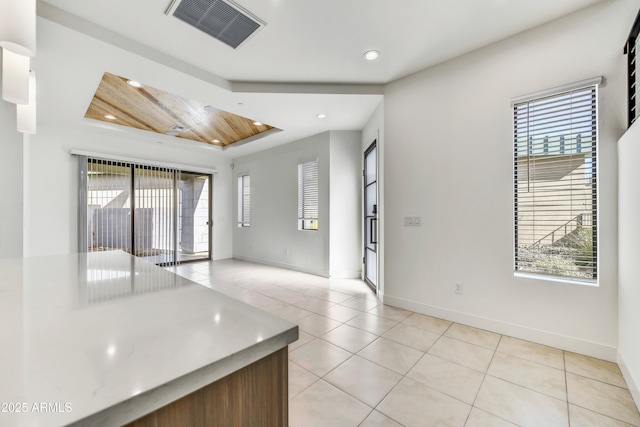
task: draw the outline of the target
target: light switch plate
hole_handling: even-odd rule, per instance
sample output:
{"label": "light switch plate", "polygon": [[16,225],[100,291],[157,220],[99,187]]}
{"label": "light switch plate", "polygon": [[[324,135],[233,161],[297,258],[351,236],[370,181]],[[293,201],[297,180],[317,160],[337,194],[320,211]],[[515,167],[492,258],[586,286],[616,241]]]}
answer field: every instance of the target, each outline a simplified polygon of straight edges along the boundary
{"label": "light switch plate", "polygon": [[419,216],[405,216],[404,219],[404,226],[421,226],[421,217]]}

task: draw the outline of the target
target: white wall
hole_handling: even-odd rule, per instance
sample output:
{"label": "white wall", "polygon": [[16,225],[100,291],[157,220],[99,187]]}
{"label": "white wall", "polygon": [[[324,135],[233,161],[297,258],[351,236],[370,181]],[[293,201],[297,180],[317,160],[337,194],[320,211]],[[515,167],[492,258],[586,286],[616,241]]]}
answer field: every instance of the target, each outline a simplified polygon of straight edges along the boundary
{"label": "white wall", "polygon": [[330,131],[330,277],[335,278],[359,278],[362,267],[362,238],[361,229],[362,207],[361,203],[362,183],[361,131]]}
{"label": "white wall", "polygon": [[[618,68],[624,42],[640,2],[632,0],[603,3],[390,84],[385,89],[385,144],[384,151],[385,201],[385,302],[398,306],[609,360],[615,360],[617,347],[617,205],[616,142],[621,133],[622,108],[624,104],[623,77]],[[593,77],[603,75],[608,83],[600,89],[599,124],[599,287],[593,287],[513,277],[513,244],[512,97]],[[422,216],[422,227],[403,227],[403,216]],[[452,289],[456,282],[464,284],[464,295],[456,295]]]}
{"label": "white wall", "polygon": [[22,195],[23,189],[23,135],[16,131],[16,109],[15,105],[0,99],[0,195],[2,202],[0,202],[0,258],[6,258],[21,257],[23,252],[22,236],[23,230],[23,199]]}
{"label": "white wall", "polygon": [[[234,191],[234,221],[237,221],[237,176],[251,175],[251,212],[250,227],[234,227],[233,256],[238,258],[334,278],[360,278],[362,250],[360,222],[361,216],[361,133],[357,131],[330,131],[255,154],[234,159],[233,187]],[[299,230],[297,222],[298,185],[297,164],[315,159],[319,160],[319,226],[317,231]]]}
{"label": "white wall", "polygon": [[32,136],[30,141],[27,177],[31,184],[29,192],[25,196],[29,202],[29,212],[25,212],[29,233],[25,244],[28,249],[26,256],[73,253],[77,251],[77,159],[69,153],[73,149],[123,156],[144,160],[176,163],[217,169],[219,173],[213,176],[213,216],[214,220],[213,239],[213,259],[229,258],[231,254],[231,231],[229,193],[231,171],[228,159],[216,159],[213,152],[203,152],[169,146],[137,139],[124,134],[120,138],[98,133],[75,131],[47,126],[41,126],[36,135]]}
{"label": "white wall", "polygon": [[[255,154],[234,159],[233,188],[237,189],[237,176],[249,174],[251,178],[251,210],[250,227],[234,227],[233,242],[233,257],[326,276],[330,274],[329,246],[330,242],[329,205],[330,184],[329,175],[329,162],[330,131]],[[297,217],[298,189],[297,164],[315,160],[319,160],[319,225],[317,231],[298,230]],[[237,221],[237,191],[234,191],[234,221]]]}
{"label": "white wall", "polygon": [[640,121],[637,121],[618,142],[619,160],[619,289],[619,337],[618,362],[624,374],[636,404],[640,407],[640,334],[638,330],[640,323],[640,293],[638,263],[640,256],[640,222],[638,221],[640,209],[640,171],[637,162],[640,157]]}
{"label": "white wall", "polygon": [[[28,138],[25,145],[24,178],[26,188],[24,204],[25,208],[24,255],[29,256],[70,253],[76,251],[77,168],[75,158],[68,153],[72,148],[100,153],[214,169],[220,172],[214,176],[213,203],[213,255],[215,259],[228,258],[232,253],[230,158],[222,152],[207,148],[195,143],[183,142],[141,131],[132,131],[116,127],[106,128],[95,121],[84,119],[84,115],[104,71],[132,77],[194,99],[200,96],[213,97],[211,85],[182,73],[38,17],[38,52],[33,64],[38,80],[38,133]],[[4,109],[0,114],[0,120],[6,121],[8,116]]]}

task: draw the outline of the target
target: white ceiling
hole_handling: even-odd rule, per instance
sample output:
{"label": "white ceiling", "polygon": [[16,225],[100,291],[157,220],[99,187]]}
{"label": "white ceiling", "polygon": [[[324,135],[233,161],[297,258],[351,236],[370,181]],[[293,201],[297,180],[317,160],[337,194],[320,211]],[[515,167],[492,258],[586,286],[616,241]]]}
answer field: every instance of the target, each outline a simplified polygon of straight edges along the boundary
{"label": "white ceiling", "polygon": [[[250,143],[229,151],[233,157],[331,129],[360,129],[381,98],[382,85],[460,55],[592,5],[601,0],[321,0],[236,0],[239,4],[268,24],[257,35],[235,50],[165,13],[171,0],[111,0],[107,1],[39,0],[38,15],[187,73],[206,83],[234,94],[226,103],[207,98],[200,101],[238,113],[238,102],[243,102],[254,118],[278,127],[284,132],[266,138],[274,139],[270,144]],[[374,62],[366,62],[361,55],[370,48],[381,51],[381,58]],[[321,111],[328,114],[330,120],[318,121],[314,116]],[[316,120],[300,120],[302,111]]]}

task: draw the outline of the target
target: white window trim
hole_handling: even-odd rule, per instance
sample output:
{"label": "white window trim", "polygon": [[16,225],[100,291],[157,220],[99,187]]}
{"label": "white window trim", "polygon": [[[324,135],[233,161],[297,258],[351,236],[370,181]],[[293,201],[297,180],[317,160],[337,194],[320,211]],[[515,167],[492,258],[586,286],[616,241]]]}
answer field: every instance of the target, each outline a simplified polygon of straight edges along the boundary
{"label": "white window trim", "polygon": [[208,174],[214,175],[218,173],[217,169],[175,163],[155,161],[151,160],[141,159],[110,154],[91,152],[82,150],[72,149],[70,152],[71,155],[81,156],[85,156],[89,158],[94,158],[106,160],[127,162],[139,165],[157,167],[178,169],[185,172],[190,172]]}
{"label": "white window trim", "polygon": [[[251,195],[249,192],[249,221],[247,222],[244,221],[244,212],[243,208],[244,192],[244,186],[240,187],[244,180],[244,177],[249,177],[250,182],[251,180],[251,174],[249,173],[238,174],[236,181],[238,186],[237,191],[238,196],[237,207],[237,228],[250,228],[251,224]],[[248,187],[251,189],[251,181]]]}
{"label": "white window trim", "polygon": [[[516,278],[529,279],[560,283],[594,287],[598,287],[601,275],[600,262],[601,262],[600,251],[600,238],[598,237],[596,270],[598,274],[596,279],[588,279],[567,277],[525,272],[516,270],[515,230],[512,226],[512,260],[513,276]],[[592,78],[581,80],[576,82],[563,85],[518,96],[511,98],[511,112],[513,112],[513,107],[517,104],[531,100],[557,94],[563,92],[570,91],[591,86],[596,86],[596,95],[599,91],[599,88],[607,83],[603,76],[597,76]],[[599,159],[600,143],[600,128],[599,123],[596,129],[596,158]],[[599,206],[600,196],[600,180],[596,180],[596,206]],[[515,195],[512,191],[512,224],[516,222],[515,213]],[[597,212],[598,236],[600,228],[600,210],[598,207]],[[512,165],[512,176],[515,176],[515,165]],[[513,127],[512,125],[510,138],[513,139]],[[597,95],[597,109],[599,104],[599,96]],[[599,169],[599,160],[595,168]]]}
{"label": "white window trim", "polygon": [[587,87],[590,86],[601,86],[605,79],[601,76],[591,78],[547,89],[538,91],[523,95],[518,96],[511,99],[511,106],[536,98],[540,98],[564,92]]}
{"label": "white window trim", "polygon": [[[320,204],[319,200],[320,186],[319,178],[320,170],[319,159],[318,158],[312,160],[304,161],[298,163],[297,171],[298,175],[298,209],[297,222],[299,231],[308,231],[315,232],[319,230],[319,214]],[[300,167],[304,165],[310,163],[315,163],[317,171],[316,179],[317,179],[316,188],[318,200],[317,203],[318,214],[318,218],[300,218],[300,204],[301,202],[300,197],[300,193],[302,190],[302,186],[303,184],[300,178]],[[316,220],[316,228],[304,228],[304,220]]]}

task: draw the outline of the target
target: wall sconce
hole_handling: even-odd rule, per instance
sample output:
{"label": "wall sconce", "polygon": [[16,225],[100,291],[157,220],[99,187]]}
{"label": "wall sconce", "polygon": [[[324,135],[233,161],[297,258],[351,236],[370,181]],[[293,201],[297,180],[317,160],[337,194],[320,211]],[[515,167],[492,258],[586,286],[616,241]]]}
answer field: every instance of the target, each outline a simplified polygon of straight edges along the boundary
{"label": "wall sconce", "polygon": [[36,134],[36,79],[35,72],[30,71],[29,78],[29,101],[27,105],[16,105],[17,113],[17,130],[23,133],[32,134]]}
{"label": "wall sconce", "polygon": [[29,80],[30,58],[21,54],[17,54],[10,50],[4,48],[2,56],[2,98],[7,101],[16,104],[21,104],[25,105],[29,103]]}

